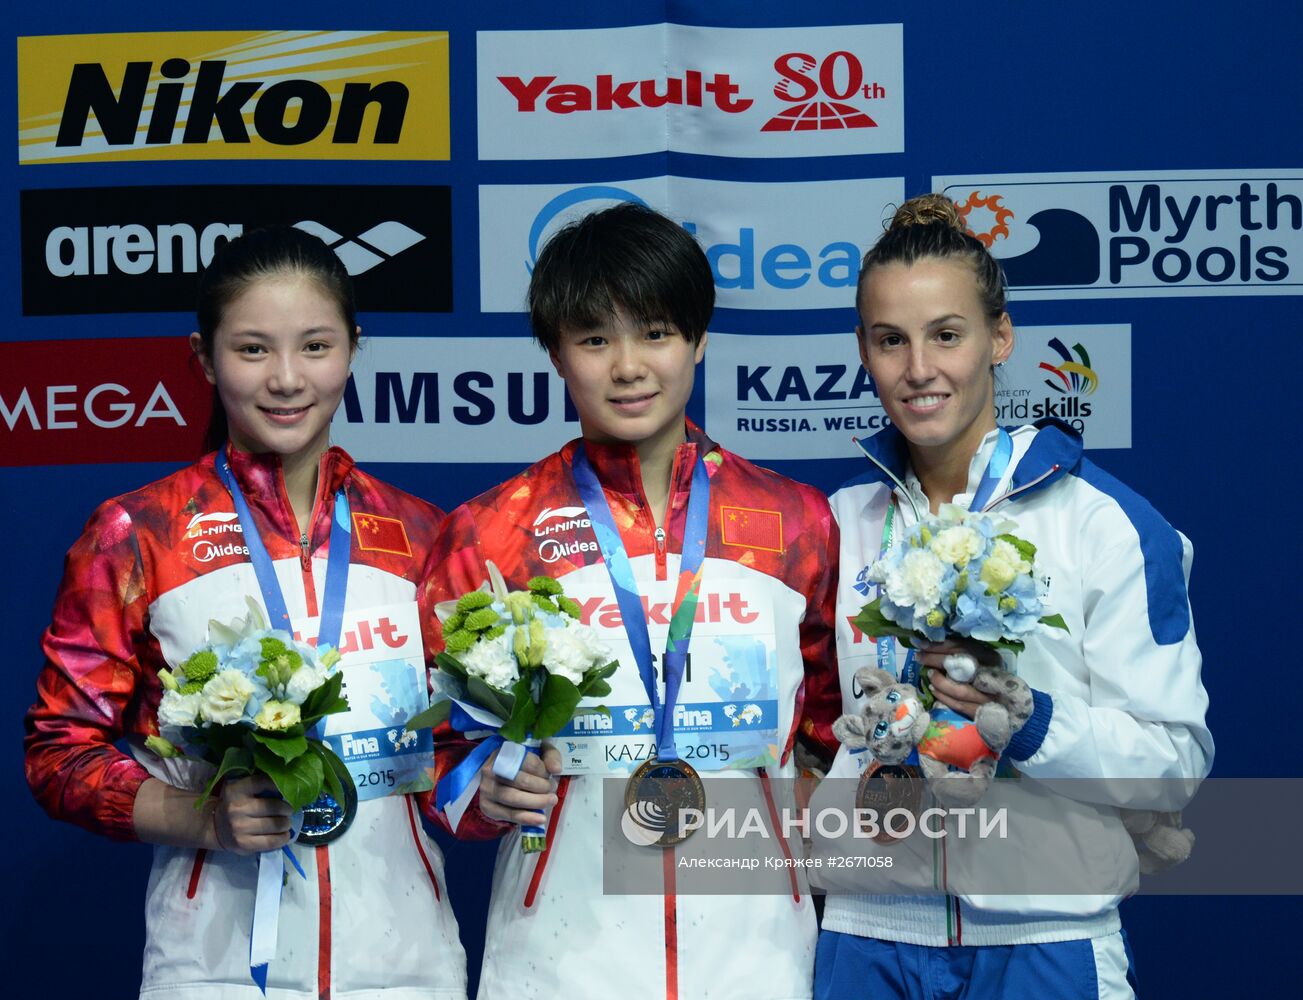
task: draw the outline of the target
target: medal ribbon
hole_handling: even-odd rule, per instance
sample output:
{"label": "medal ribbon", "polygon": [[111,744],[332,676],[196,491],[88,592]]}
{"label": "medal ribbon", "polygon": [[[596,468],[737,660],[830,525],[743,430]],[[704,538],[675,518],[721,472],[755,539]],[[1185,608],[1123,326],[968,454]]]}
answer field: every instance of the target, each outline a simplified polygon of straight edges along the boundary
{"label": "medal ribbon", "polygon": [[980,512],[989,503],[997,485],[1005,473],[1012,455],[1012,436],[1003,428],[999,428],[997,441],[977,489],[969,506],[969,511]]}
{"label": "medal ribbon", "polygon": [[[306,877],[302,867],[287,845],[278,852],[259,853],[258,881],[250,937],[250,975],[265,995],[268,967],[277,950],[279,912],[287,857],[301,877]],[[335,496],[332,518],[324,597],[321,606],[317,649],[338,648],[341,631],[351,550],[351,519],[348,499],[342,485]],[[272,628],[294,631],[273,562],[259,533],[239,484],[230,467],[225,445],[216,456],[216,467],[219,477],[230,493]],[[325,722],[319,722],[312,734],[319,739]]]}
{"label": "medal ribbon", "polygon": [[685,669],[699,595],[709,521],[709,478],[704,459],[699,455],[694,468],[682,543],[679,575],[663,661],[666,694],[662,704],[655,671],[646,614],[629,559],[604,492],[581,443],[576,450],[572,465],[574,480],[587,511],[610,578],[641,679],[656,719],[658,760],[678,760],[673,723],[674,710]]}

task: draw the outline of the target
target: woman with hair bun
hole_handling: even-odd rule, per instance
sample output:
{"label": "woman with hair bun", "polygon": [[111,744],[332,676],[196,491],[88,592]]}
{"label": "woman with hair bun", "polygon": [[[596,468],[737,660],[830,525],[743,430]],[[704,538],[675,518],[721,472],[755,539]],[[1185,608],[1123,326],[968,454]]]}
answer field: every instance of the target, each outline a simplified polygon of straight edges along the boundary
{"label": "woman with hair bun", "polygon": [[[198,790],[174,786],[143,740],[157,734],[161,668],[174,668],[207,642],[209,619],[227,622],[244,615],[248,598],[282,604],[295,631],[331,609],[359,635],[367,622],[377,622],[394,658],[383,665],[394,712],[425,690],[424,645],[417,624],[400,636],[393,622],[418,622],[414,596],[442,511],[362,472],[342,449],[330,446],[331,419],[342,398],[359,335],[350,276],[320,239],[291,227],[251,231],[223,247],[200,278],[198,328],[190,343],[216,393],[209,455],[169,476],[100,505],[71,549],[44,644],[46,661],[26,723],[26,773],[35,797],[52,816],[114,839],[156,844],[146,899],[146,940],[141,996],[172,1000],[254,1000],[262,995],[251,977],[249,944],[261,853],[277,851],[291,841],[291,810],[265,775],[227,781],[197,810]],[[419,822],[430,793],[404,794],[361,795],[352,824],[317,834],[317,846],[292,846],[306,877],[290,871],[283,882],[275,957],[265,966],[267,997],[366,1000],[465,1000],[465,961],[454,916],[441,892],[442,857]],[[372,707],[366,665],[351,668],[348,632],[339,645],[353,713]],[[114,746],[125,737],[135,757]]]}
{"label": "woman with hair bun", "polygon": [[[1128,809],[1179,811],[1212,764],[1213,744],[1204,720],[1207,705],[1186,590],[1192,547],[1144,499],[1084,458],[1081,436],[1053,417],[1020,427],[998,428],[994,403],[995,370],[1011,355],[1015,340],[999,264],[966,229],[950,200],[927,194],[904,204],[863,262],[857,290],[859,352],[891,424],[867,442],[868,472],[838,490],[830,500],[842,534],[836,621],[843,712],[856,713],[865,703],[854,676],[863,667],[880,667],[900,678],[925,669],[938,702],[969,718],[990,697],[942,671],[946,655],[962,651],[998,667],[979,645],[953,640],[912,653],[893,642],[859,635],[849,622],[873,593],[861,572],[926,513],[946,504],[998,513],[1016,521],[1018,535],[1035,544],[1049,612],[1063,615],[1068,631],[1041,629],[1009,666],[1030,689],[1034,710],[1005,750],[999,774],[978,805],[1007,805],[1008,840],[1001,856],[948,819],[945,840],[910,840],[871,848],[895,863],[889,888],[903,887],[911,860],[917,862],[924,891],[901,895],[829,894],[816,963],[816,997],[1005,997],[1127,997],[1134,987],[1117,905],[1135,885],[1139,860],[1120,813]],[[982,858],[1013,858],[1019,888],[1010,888]],[[830,776],[855,774],[848,748],[841,747]]]}

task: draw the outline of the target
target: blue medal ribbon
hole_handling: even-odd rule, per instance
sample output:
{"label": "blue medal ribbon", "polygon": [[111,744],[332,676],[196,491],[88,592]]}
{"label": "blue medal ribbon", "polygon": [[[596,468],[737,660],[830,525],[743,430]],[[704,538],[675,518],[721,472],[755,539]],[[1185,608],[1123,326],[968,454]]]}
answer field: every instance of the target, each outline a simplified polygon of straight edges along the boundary
{"label": "blue medal ribbon", "polygon": [[[581,443],[576,450],[572,464],[572,473],[581,499],[585,506],[609,575],[643,685],[656,718],[658,760],[678,760],[673,724],[673,715],[686,665],[692,623],[678,642],[668,637],[663,661],[665,678],[665,699],[660,697],[646,616],[632,568],[609,505],[596,474]],[[679,577],[696,575],[704,560],[709,520],[709,477],[703,457],[699,455],[694,468],[682,543]]]}
{"label": "blue medal ribbon", "polygon": [[[280,903],[287,858],[302,878],[307,878],[301,865],[287,844],[280,852],[264,852],[259,855],[258,882],[250,938],[250,975],[265,995],[269,963],[275,953]],[[342,485],[334,498],[325,587],[318,630],[317,649],[339,648],[352,542],[350,505]],[[217,454],[215,464],[219,477],[230,493],[271,626],[293,633],[293,627],[272,560],[260,535],[240,486],[230,466],[226,445]],[[313,735],[319,739],[324,729],[324,719],[314,728]]]}
{"label": "blue medal ribbon", "polygon": [[998,437],[990,459],[983,474],[969,507],[970,511],[981,512],[990,501],[1007,468],[1012,455],[1012,439],[1008,431],[1001,427],[998,431]]}

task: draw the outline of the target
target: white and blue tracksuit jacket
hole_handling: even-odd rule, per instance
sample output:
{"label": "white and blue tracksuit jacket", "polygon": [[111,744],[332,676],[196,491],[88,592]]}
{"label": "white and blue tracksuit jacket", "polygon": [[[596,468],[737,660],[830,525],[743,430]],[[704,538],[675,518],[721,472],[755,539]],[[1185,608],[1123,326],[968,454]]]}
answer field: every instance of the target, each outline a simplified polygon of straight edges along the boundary
{"label": "white and blue tracksuit jacket", "polygon": [[[827,930],[927,945],[1043,942],[1103,936],[1118,930],[1117,903],[1135,887],[1138,858],[1118,813],[1123,808],[1178,810],[1211,767],[1214,746],[1205,722],[1207,703],[1186,589],[1192,551],[1190,544],[1141,497],[1083,457],[1081,437],[1052,418],[1012,430],[1014,454],[988,508],[1017,521],[1016,533],[1037,545],[1037,572],[1048,581],[1047,613],[1062,613],[1069,631],[1041,629],[1012,666],[1034,691],[1035,713],[1005,751],[1019,780],[996,780],[979,806],[1009,806],[1008,837],[1029,871],[1087,872],[1083,882],[1101,882],[1100,889],[1054,896],[1033,888],[1022,894],[992,893],[990,844],[948,836],[940,845],[917,837],[889,848],[858,840],[856,850],[896,853],[898,872],[903,851],[927,852],[934,895],[840,895],[833,880],[823,923]],[[841,487],[830,500],[841,531],[841,565],[837,604],[837,643],[844,712],[857,711],[856,670],[880,664],[875,643],[850,623],[868,598],[860,573],[880,555],[887,507],[896,504],[896,537],[929,505],[909,467],[905,439],[891,426],[870,439],[869,450],[901,482],[898,486],[878,467]],[[971,461],[968,492],[953,499],[963,507],[971,500],[997,438],[992,431]],[[1163,779],[1089,782],[1051,779]],[[816,837],[815,850],[836,850]],[[996,845],[1007,862],[1011,844]],[[895,668],[903,662],[903,650],[895,649]]]}

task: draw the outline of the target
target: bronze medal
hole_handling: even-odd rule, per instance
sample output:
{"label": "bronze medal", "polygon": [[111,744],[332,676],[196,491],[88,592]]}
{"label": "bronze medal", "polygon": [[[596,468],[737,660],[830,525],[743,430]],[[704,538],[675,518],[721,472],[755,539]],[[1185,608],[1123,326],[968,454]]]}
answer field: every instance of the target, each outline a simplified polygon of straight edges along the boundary
{"label": "bronze medal", "polygon": [[641,764],[628,779],[625,791],[625,823],[639,834],[637,842],[650,846],[671,847],[685,840],[694,831],[682,829],[682,814],[684,810],[704,811],[706,800],[703,782],[696,770],[686,761],[650,759]]}
{"label": "bronze medal", "polygon": [[356,790],[352,782],[344,782],[345,797],[342,803],[326,792],[303,809],[303,826],[295,841],[300,844],[315,846],[329,843],[341,837],[352,823],[357,813],[358,801]]}
{"label": "bronze medal", "polygon": [[886,816],[894,809],[904,809],[916,817],[919,815],[923,784],[917,766],[898,764],[885,765],[875,760],[865,771],[861,777],[855,795],[856,809],[873,810],[880,831],[871,838],[877,844],[891,844],[903,839],[886,831]]}

